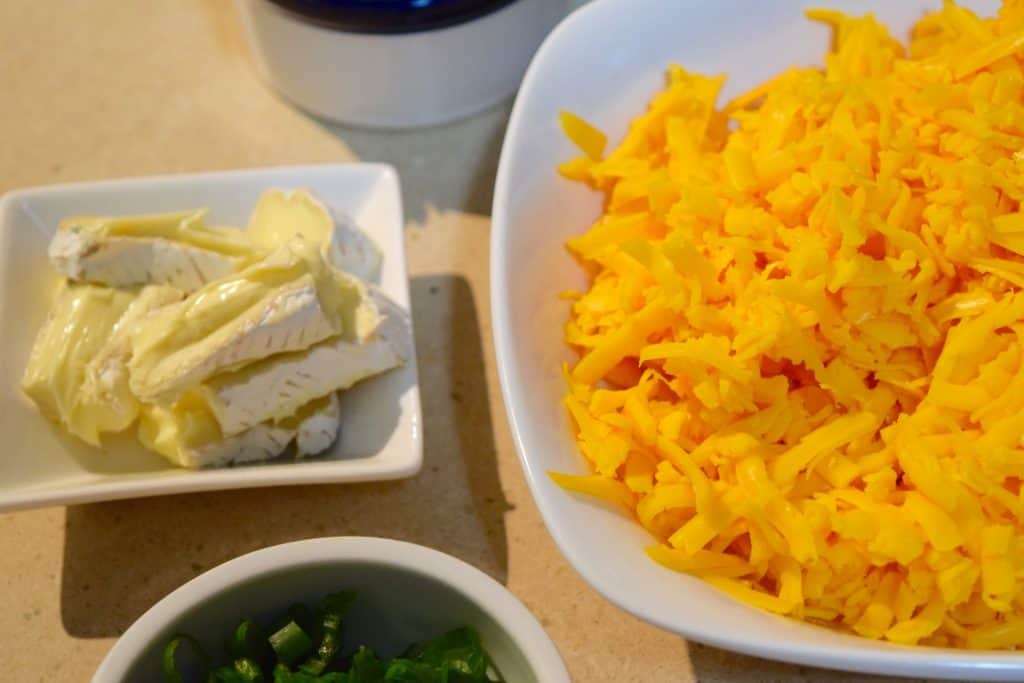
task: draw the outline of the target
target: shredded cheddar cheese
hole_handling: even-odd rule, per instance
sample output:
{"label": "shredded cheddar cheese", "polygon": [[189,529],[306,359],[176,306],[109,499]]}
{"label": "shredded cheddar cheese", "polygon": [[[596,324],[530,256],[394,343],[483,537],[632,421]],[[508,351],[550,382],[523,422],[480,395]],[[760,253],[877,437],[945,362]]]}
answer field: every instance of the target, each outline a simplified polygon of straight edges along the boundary
{"label": "shredded cheddar cheese", "polygon": [[658,541],[647,554],[667,567],[699,576],[738,599],[770,611],[897,643],[978,648],[1024,647],[1024,198],[1024,1],[1013,0],[988,20],[950,2],[917,22],[906,49],[872,18],[815,9],[808,16],[831,26],[836,40],[822,68],[793,68],[717,109],[724,80],[670,67],[666,86],[610,154],[601,133],[574,115],[562,116],[563,127],[585,154],[559,168],[566,177],[588,183],[607,198],[601,219],[567,246],[593,276],[588,291],[565,294],[572,307],[564,336],[581,358],[566,374],[568,407],[591,475],[552,475],[561,486],[624,506]]}

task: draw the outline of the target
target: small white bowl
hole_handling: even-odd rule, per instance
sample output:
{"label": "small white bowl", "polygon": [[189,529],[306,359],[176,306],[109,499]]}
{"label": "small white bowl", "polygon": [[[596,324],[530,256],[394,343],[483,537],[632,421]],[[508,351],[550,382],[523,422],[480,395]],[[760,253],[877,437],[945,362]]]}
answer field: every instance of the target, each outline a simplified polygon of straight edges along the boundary
{"label": "small white bowl", "polygon": [[515,91],[536,48],[565,11],[566,0],[517,0],[484,15],[442,28],[391,34],[360,33],[322,26],[266,0],[235,0],[259,73],[276,89],[305,110],[333,121],[371,127],[404,128],[437,124],[467,116],[505,99]]}
{"label": "small white bowl", "polygon": [[341,590],[355,591],[356,598],[345,620],[344,646],[366,645],[385,655],[395,655],[411,643],[435,637],[455,627],[470,626],[477,630],[497,669],[509,683],[569,683],[570,678],[555,646],[534,617],[505,587],[459,559],[418,545],[379,538],[343,537],[299,541],[260,550],[227,562],[186,583],[153,606],[122,635],[96,671],[91,683],[132,683],[160,679],[160,658],[165,645],[177,632],[194,636],[213,656],[221,641],[244,619],[281,614],[293,603],[316,604],[327,594]]}
{"label": "small white bowl", "polygon": [[[499,374],[512,433],[535,500],[554,539],[578,572],[606,598],[642,619],[700,642],[767,658],[870,673],[965,680],[1024,680],[1024,653],[902,647],[856,637],[764,613],[735,601],[698,579],[670,571],[649,560],[642,550],[654,541],[635,521],[593,500],[563,492],[548,478],[547,471],[585,472],[562,401],[565,389],[559,367],[574,358],[562,340],[569,305],[556,296],[561,291],[586,287],[585,275],[563,248],[567,238],[584,232],[600,214],[601,195],[557,177],[555,166],[579,154],[559,129],[558,114],[563,108],[587,118],[607,133],[614,145],[663,84],[666,67],[674,61],[695,72],[730,75],[723,101],[794,64],[820,64],[830,36],[826,28],[803,19],[803,8],[824,5],[855,13],[872,11],[902,39],[925,8],[938,9],[940,0],[907,2],[832,0],[753,2],[745,0],[598,0],[576,12],[553,31],[532,62],[513,110],[500,162],[494,201],[491,262],[492,306]],[[967,3],[987,15],[995,11],[997,2]]]}
{"label": "small white bowl", "polygon": [[[422,463],[421,415],[415,356],[413,346],[404,247],[402,210],[398,179],[393,167],[379,164],[331,164],[131,179],[51,186],[11,192],[0,198],[0,369],[0,510],[218,489],[390,479],[413,476]],[[60,277],[48,262],[46,248],[60,218],[76,214],[129,214],[207,207],[214,223],[244,225],[261,192],[270,188],[308,188],[322,200],[350,213],[383,251],[380,287],[404,315],[410,338],[409,359],[403,367],[367,381],[342,394],[343,434],[330,452],[299,461],[281,460],[228,468],[193,471],[173,467],[160,456],[141,447],[132,430],[104,441],[103,449],[94,448],[66,434],[45,419],[18,388],[37,331],[43,321]]]}

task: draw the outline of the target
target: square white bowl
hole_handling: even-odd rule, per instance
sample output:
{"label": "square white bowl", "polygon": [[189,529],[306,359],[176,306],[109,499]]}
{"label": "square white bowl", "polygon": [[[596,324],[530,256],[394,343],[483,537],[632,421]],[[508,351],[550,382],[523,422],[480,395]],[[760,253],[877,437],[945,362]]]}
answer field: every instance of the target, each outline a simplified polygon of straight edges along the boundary
{"label": "square white bowl", "polygon": [[[572,14],[551,34],[531,64],[514,107],[501,156],[494,202],[491,262],[493,322],[499,374],[514,440],[532,491],[549,531],[576,570],[607,599],[646,621],[700,642],[768,658],[863,672],[973,680],[1024,680],[1024,653],[984,652],[901,646],[855,637],[755,610],[732,599],[698,579],[670,571],[647,559],[642,550],[654,541],[636,522],[600,503],[562,491],[547,477],[547,471],[585,472],[563,403],[562,363],[574,360],[562,339],[569,306],[556,295],[563,290],[586,288],[585,275],[564,249],[565,240],[586,230],[600,214],[601,195],[556,176],[555,167],[579,154],[558,127],[559,110],[576,112],[606,132],[613,145],[663,86],[665,70],[673,62],[695,72],[730,74],[723,100],[744,91],[793,64],[820,64],[830,39],[828,29],[803,19],[804,8],[825,5],[856,13],[871,11],[903,40],[922,10],[939,8],[940,1],[793,0],[786,2],[753,2],[746,0],[598,0]],[[995,11],[997,2],[966,3],[987,15]]]}
{"label": "square white bowl", "polygon": [[[392,479],[415,475],[422,462],[421,416],[404,249],[402,208],[397,174],[390,166],[379,164],[336,164],[248,170],[70,184],[14,191],[0,198],[0,441],[0,510],[218,489]],[[409,335],[409,359],[403,367],[362,383],[342,394],[342,430],[340,439],[328,453],[298,461],[287,459],[226,468],[194,471],[177,468],[136,442],[133,429],[104,441],[104,449],[96,449],[68,435],[44,418],[18,388],[36,333],[44,319],[60,277],[49,264],[45,250],[60,218],[75,214],[132,214],[207,207],[214,223],[244,226],[261,192],[271,188],[308,188],[318,199],[350,213],[384,252],[379,288],[393,301]]]}

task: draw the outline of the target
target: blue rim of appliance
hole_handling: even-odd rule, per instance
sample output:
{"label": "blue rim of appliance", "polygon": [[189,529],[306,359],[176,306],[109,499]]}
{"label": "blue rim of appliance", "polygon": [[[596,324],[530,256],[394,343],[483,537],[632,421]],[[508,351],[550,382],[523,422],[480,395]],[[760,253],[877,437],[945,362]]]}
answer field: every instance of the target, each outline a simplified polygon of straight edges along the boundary
{"label": "blue rim of appliance", "polygon": [[383,34],[400,34],[441,29],[469,21],[504,8],[518,0],[268,0],[304,20],[326,28],[347,32]]}

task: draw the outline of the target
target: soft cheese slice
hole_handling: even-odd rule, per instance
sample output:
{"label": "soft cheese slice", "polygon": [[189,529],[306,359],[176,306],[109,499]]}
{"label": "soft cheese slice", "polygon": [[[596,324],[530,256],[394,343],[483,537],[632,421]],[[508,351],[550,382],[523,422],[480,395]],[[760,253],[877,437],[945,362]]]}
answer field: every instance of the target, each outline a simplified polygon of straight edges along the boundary
{"label": "soft cheese slice", "polygon": [[140,403],[130,389],[128,365],[131,354],[130,336],[135,327],[140,324],[155,310],[181,300],[185,295],[183,291],[173,287],[161,285],[152,285],[143,288],[118,320],[104,344],[86,365],[79,403],[90,408],[91,422],[99,432],[118,432],[128,428],[138,415]]}
{"label": "soft cheese slice", "polygon": [[367,338],[377,326],[380,316],[361,282],[327,265],[310,242],[295,237],[269,256],[234,275],[206,285],[181,302],[154,313],[132,334],[131,389],[143,400],[167,403],[176,399],[186,389],[220,372],[233,370],[275,354],[301,350],[334,335],[352,342]]}
{"label": "soft cheese slice", "polygon": [[37,336],[21,384],[22,388],[48,418],[60,424],[70,433],[93,445],[98,445],[101,427],[121,420],[117,409],[83,396],[81,390],[86,378],[88,364],[101,350],[113,334],[118,323],[133,301],[135,293],[87,284],[62,283],[47,318]]}
{"label": "soft cheese slice", "polygon": [[302,407],[296,417],[298,424],[295,439],[297,457],[316,454],[326,450],[335,442],[339,435],[341,423],[341,413],[340,402],[336,393],[333,393],[315,400]]}
{"label": "soft cheese slice", "polygon": [[352,217],[338,209],[329,209],[305,190],[298,190],[288,193],[278,190],[271,190],[262,194],[249,222],[246,232],[257,248],[268,250],[275,249],[296,235],[301,235],[318,244],[325,259],[337,268],[369,282],[377,282],[380,276],[381,252],[373,242],[356,224]]}
{"label": "soft cheese slice", "polygon": [[147,284],[165,284],[189,291],[234,272],[252,257],[252,247],[245,235],[238,229],[207,226],[204,221],[204,210],[186,212],[118,217],[71,217],[63,220],[49,246],[49,257],[55,268],[72,279],[103,284],[115,287],[128,287]]}
{"label": "soft cheese slice", "polygon": [[171,408],[149,404],[142,408],[138,435],[144,446],[159,453],[175,465],[193,469],[273,459],[285,451],[297,432],[294,424],[259,424],[244,432],[228,438],[222,437],[214,419],[202,406],[191,402],[187,397]]}
{"label": "soft cheese slice", "polygon": [[260,423],[236,435],[224,437],[207,407],[190,392],[171,408],[149,404],[142,407],[139,431],[139,437],[144,446],[159,453],[176,465],[193,469],[273,459],[284,453],[294,438],[296,445],[296,457],[311,455],[327,450],[337,438],[340,427],[340,404],[336,395],[323,396],[299,407],[295,414],[281,421]]}
{"label": "soft cheese slice", "polygon": [[[313,278],[307,274],[292,282],[276,287],[257,302],[221,327],[216,328],[207,335],[182,345],[167,344],[162,348],[149,346],[154,329],[167,321],[153,319],[149,324],[136,328],[134,346],[139,362],[131,362],[131,387],[143,400],[162,401],[176,397],[185,389],[224,369],[272,354],[302,348],[334,334],[336,328],[321,306]],[[190,323],[180,323],[193,330],[201,326]]]}
{"label": "soft cheese slice", "polygon": [[307,350],[265,360],[234,373],[219,375],[202,387],[206,401],[225,434],[237,434],[265,420],[283,418],[314,397],[349,388],[358,382],[401,365],[405,361],[399,347],[384,336],[378,335],[362,343],[353,343],[337,338],[320,343]]}
{"label": "soft cheese slice", "polygon": [[355,342],[339,337],[322,342],[306,350],[266,359],[235,372],[218,375],[202,386],[202,394],[209,408],[216,418],[224,434],[237,434],[265,420],[278,420],[294,413],[297,408],[317,397],[348,388],[358,382],[401,365],[407,356],[410,335],[401,321],[389,315],[371,338],[361,342]]}

